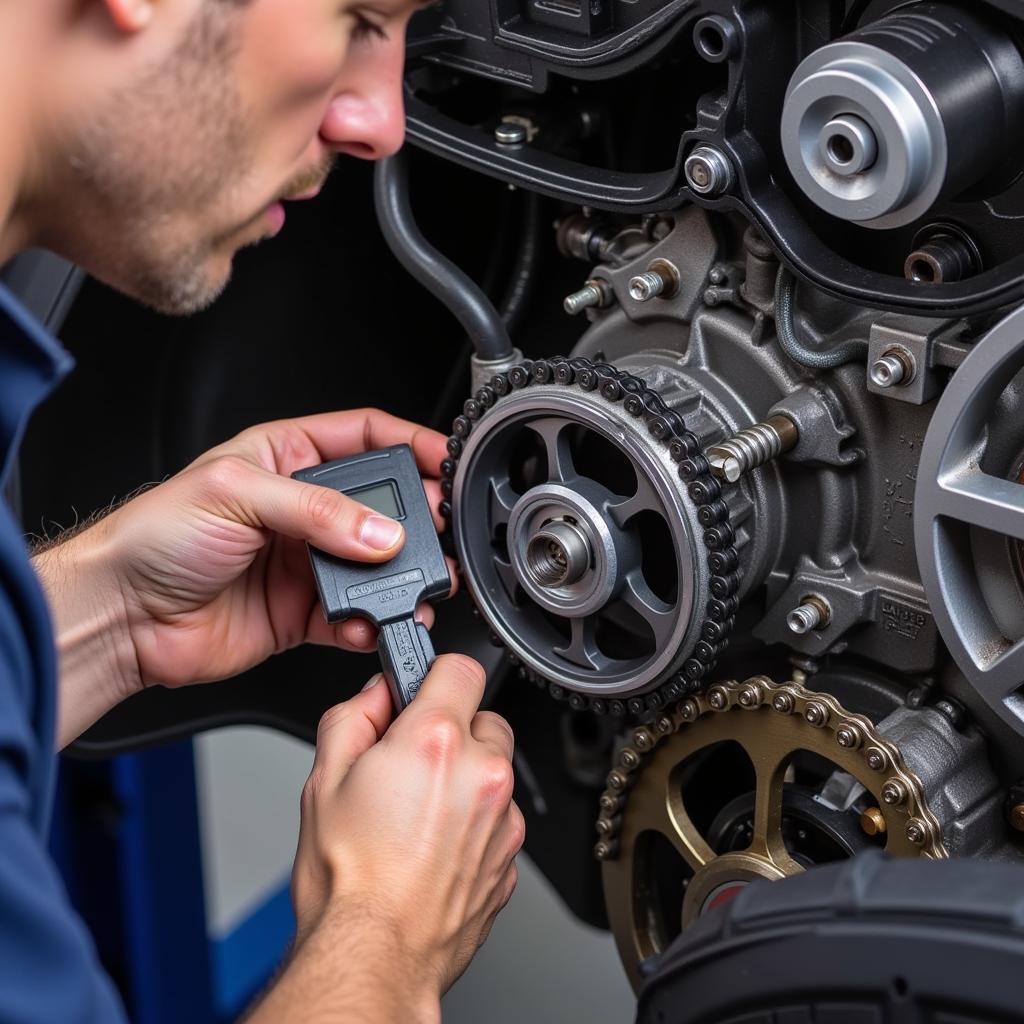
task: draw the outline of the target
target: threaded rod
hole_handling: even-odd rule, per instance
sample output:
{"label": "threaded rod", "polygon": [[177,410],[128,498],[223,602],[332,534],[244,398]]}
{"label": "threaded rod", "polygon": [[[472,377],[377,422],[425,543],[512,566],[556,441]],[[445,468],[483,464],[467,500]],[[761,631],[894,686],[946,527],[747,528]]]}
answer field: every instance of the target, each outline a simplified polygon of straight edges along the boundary
{"label": "threaded rod", "polygon": [[748,472],[765,464],[795,446],[799,439],[798,427],[787,417],[778,415],[744,430],[723,443],[710,447],[705,453],[714,476],[734,484]]}

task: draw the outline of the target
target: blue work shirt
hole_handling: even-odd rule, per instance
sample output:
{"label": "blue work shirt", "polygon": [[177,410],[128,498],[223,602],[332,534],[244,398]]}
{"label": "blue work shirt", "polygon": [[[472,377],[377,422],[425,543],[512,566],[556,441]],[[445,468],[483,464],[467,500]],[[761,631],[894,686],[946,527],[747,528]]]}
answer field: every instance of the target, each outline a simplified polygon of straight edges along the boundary
{"label": "blue work shirt", "polygon": [[99,964],[91,937],[71,906],[60,877],[46,849],[55,768],[56,654],[52,626],[44,594],[31,566],[22,531],[2,495],[25,425],[34,408],[72,366],[71,358],[7,290],[0,286],[0,1024],[120,1024],[126,1019],[118,995]]}

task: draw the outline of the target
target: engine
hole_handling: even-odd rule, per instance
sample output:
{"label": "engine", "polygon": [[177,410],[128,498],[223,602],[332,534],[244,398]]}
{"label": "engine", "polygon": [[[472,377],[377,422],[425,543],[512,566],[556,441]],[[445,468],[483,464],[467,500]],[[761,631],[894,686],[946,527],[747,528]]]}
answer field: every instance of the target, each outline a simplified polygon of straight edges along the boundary
{"label": "engine", "polygon": [[580,324],[574,344],[559,353],[506,333],[468,280],[456,285],[387,205],[402,181],[379,174],[378,205],[395,253],[423,280],[433,280],[477,343],[473,383],[451,431],[443,483],[447,536],[479,615],[519,679],[611,736],[610,763],[594,815],[608,918],[635,987],[658,974],[666,949],[757,880],[778,880],[879,848],[898,858],[1021,860],[1024,798],[1024,296],[1024,159],[1018,137],[1024,111],[1024,23],[1018,3],[795,3],[493,0],[489,5],[452,2],[423,19],[409,76],[410,139],[420,146],[539,197],[554,211],[547,243],[577,280],[560,314]]}

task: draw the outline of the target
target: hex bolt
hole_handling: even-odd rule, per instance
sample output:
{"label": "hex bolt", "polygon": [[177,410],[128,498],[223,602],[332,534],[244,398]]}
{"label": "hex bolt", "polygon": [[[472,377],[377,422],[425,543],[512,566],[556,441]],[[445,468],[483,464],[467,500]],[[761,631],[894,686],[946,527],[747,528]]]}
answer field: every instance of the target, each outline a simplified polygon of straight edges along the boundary
{"label": "hex bolt", "polygon": [[743,476],[795,447],[799,440],[799,430],[787,416],[777,415],[742,431],[726,441],[709,447],[705,453],[713,475],[730,483],[738,482]]}
{"label": "hex bolt", "polygon": [[722,711],[726,709],[728,705],[728,696],[723,687],[716,686],[711,688],[708,693],[707,700],[711,708],[717,711]]}
{"label": "hex bolt", "polygon": [[912,381],[916,375],[916,362],[911,354],[903,350],[894,348],[887,351],[873,363],[870,369],[870,378],[875,385],[881,388],[888,388],[906,385]]}
{"label": "hex bolt", "polygon": [[1018,831],[1024,832],[1024,803],[1018,803],[1011,808],[1009,814],[1009,821],[1012,827]]}
{"label": "hex bolt", "polygon": [[822,728],[827,724],[829,715],[827,708],[822,704],[816,701],[812,701],[807,703],[804,710],[804,719],[811,725],[816,728]]}
{"label": "hex bolt", "polygon": [[860,731],[854,726],[850,725],[846,725],[839,728],[836,732],[836,740],[839,746],[845,749],[857,749],[861,742],[861,736]]}
{"label": "hex bolt", "polygon": [[887,805],[894,806],[899,806],[906,800],[906,790],[902,782],[896,779],[890,779],[884,785],[881,792],[882,798]]}
{"label": "hex bolt", "polygon": [[865,754],[865,759],[870,769],[876,772],[882,772],[888,767],[888,758],[884,751],[877,747],[869,747]]}
{"label": "hex bolt", "polygon": [[577,315],[588,308],[604,308],[611,304],[614,298],[614,294],[606,282],[595,279],[589,279],[581,289],[571,294],[564,299],[563,308],[570,315]]}
{"label": "hex bolt", "polygon": [[738,695],[738,701],[743,708],[752,709],[759,707],[762,702],[762,691],[760,686],[754,683],[748,683],[741,688]]}
{"label": "hex bolt", "polygon": [[646,302],[657,297],[670,298],[677,292],[680,278],[678,268],[668,260],[658,259],[651,262],[646,271],[633,277],[629,282],[628,288],[631,298],[639,302]]}
{"label": "hex bolt", "polygon": [[917,819],[911,819],[906,826],[905,833],[908,840],[915,845],[922,845],[926,840],[928,836],[928,829],[925,823]]}
{"label": "hex bolt", "polygon": [[775,695],[772,701],[772,705],[776,712],[783,714],[790,714],[794,710],[795,702],[791,694],[784,692],[780,692]]}
{"label": "hex bolt", "polygon": [[684,164],[684,172],[687,183],[691,190],[707,198],[716,198],[731,189],[734,178],[733,167],[727,156],[720,150],[715,147],[707,145],[700,145],[688,156]]}
{"label": "hex bolt", "polygon": [[787,626],[794,634],[803,635],[809,632],[823,630],[829,625],[832,615],[831,607],[826,599],[820,596],[811,594],[802,598],[800,605],[787,614]]}
{"label": "hex bolt", "polygon": [[862,814],[860,818],[860,825],[863,832],[870,836],[880,835],[886,832],[886,822],[883,812],[877,807],[869,807]]}
{"label": "hex bolt", "polygon": [[495,128],[494,135],[496,143],[503,146],[516,146],[521,145],[528,140],[528,132],[526,126],[516,121],[503,121]]}

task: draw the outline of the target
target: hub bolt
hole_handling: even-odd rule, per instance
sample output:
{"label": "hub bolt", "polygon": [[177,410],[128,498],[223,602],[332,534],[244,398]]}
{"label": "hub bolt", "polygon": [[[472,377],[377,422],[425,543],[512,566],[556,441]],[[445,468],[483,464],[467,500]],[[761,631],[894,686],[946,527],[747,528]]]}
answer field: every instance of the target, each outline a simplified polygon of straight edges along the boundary
{"label": "hub bolt", "polygon": [[864,833],[870,836],[882,834],[886,832],[886,823],[884,815],[880,809],[876,807],[869,807],[862,814],[860,820],[860,825]]}
{"label": "hub bolt", "polygon": [[881,793],[883,801],[888,805],[893,806],[899,806],[906,800],[906,789],[899,780],[891,779],[886,782],[882,789]]}
{"label": "hub bolt", "polygon": [[790,714],[794,710],[795,702],[791,694],[784,692],[780,692],[775,695],[772,701],[772,706],[778,713],[785,714]]}
{"label": "hub bolt", "polygon": [[905,832],[907,839],[915,845],[922,845],[926,840],[928,836],[928,829],[925,823],[917,819],[912,819],[907,823]]}
{"label": "hub bolt", "polygon": [[853,726],[847,725],[839,728],[836,733],[836,740],[838,745],[846,749],[857,749],[861,742],[861,735],[859,730]]}
{"label": "hub bolt", "polygon": [[807,722],[814,727],[819,728],[823,727],[827,724],[829,716],[827,708],[822,704],[816,701],[811,701],[805,706],[804,713],[804,717]]}
{"label": "hub bolt", "polygon": [[611,304],[614,294],[606,282],[590,278],[580,290],[571,294],[564,299],[563,306],[568,315],[576,315],[588,308],[603,308]]}
{"label": "hub bolt", "polygon": [[810,595],[803,598],[800,605],[789,613],[787,617],[787,625],[792,632],[798,635],[803,635],[809,632],[821,630],[827,627],[831,619],[831,608],[828,602],[822,597],[818,595]]}
{"label": "hub bolt", "polygon": [[868,765],[873,771],[880,772],[884,771],[888,765],[888,758],[884,751],[877,747],[868,747],[865,758]]}
{"label": "hub bolt", "polygon": [[880,388],[888,388],[909,384],[916,374],[916,364],[911,354],[900,349],[890,349],[872,364],[870,371],[871,381]]}
{"label": "hub bolt", "polygon": [[688,186],[695,192],[704,197],[713,198],[721,195],[729,190],[733,184],[734,174],[731,162],[721,150],[708,145],[699,145],[687,158],[684,165],[684,173]]}

